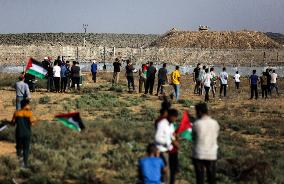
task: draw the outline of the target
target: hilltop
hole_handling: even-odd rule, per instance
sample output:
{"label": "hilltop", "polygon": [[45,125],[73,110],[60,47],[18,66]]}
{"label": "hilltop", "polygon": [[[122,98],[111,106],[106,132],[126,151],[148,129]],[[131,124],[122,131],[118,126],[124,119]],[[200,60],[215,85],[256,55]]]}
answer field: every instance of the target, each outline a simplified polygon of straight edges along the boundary
{"label": "hilltop", "polygon": [[254,49],[263,48],[267,49],[276,48],[281,48],[280,44],[263,33],[254,31],[219,31],[221,32],[215,31],[181,31],[174,29],[165,34],[155,41],[149,45],[155,47],[181,48],[198,48],[221,49]]}

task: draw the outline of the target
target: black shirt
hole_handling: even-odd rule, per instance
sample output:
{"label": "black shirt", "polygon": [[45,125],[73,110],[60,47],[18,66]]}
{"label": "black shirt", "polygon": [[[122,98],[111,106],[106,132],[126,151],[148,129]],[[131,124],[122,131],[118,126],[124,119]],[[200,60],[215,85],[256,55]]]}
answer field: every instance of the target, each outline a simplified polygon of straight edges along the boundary
{"label": "black shirt", "polygon": [[74,77],[80,77],[80,67],[75,65],[74,64],[71,68],[71,76]]}
{"label": "black shirt", "polygon": [[194,76],[196,80],[198,77],[200,72],[200,68],[198,67],[196,67],[193,72],[195,73],[195,76]]}
{"label": "black shirt", "polygon": [[120,63],[116,61],[113,63],[114,68],[114,72],[120,72],[121,63]]}
{"label": "black shirt", "polygon": [[167,69],[165,68],[160,68],[158,72],[158,79],[166,81],[167,79]]}
{"label": "black shirt", "polygon": [[156,70],[157,69],[153,66],[149,66],[147,70],[147,78],[155,78]]}

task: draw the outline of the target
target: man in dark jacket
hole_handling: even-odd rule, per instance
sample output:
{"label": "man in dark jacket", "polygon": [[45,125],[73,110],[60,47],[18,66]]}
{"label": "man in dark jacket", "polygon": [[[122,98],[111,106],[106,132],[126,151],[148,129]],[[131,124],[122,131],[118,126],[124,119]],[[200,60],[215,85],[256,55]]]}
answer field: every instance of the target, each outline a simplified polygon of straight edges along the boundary
{"label": "man in dark jacket", "polygon": [[164,87],[162,86],[166,84],[168,80],[167,78],[167,74],[166,63],[164,63],[162,68],[159,69],[158,74],[158,84],[156,96],[158,96],[159,92],[161,93],[159,94],[163,94],[164,93],[163,89]]}
{"label": "man in dark jacket", "polygon": [[96,79],[97,69],[97,65],[95,60],[93,60],[93,62],[91,66],[92,78],[94,82],[95,83],[96,83]]}
{"label": "man in dark jacket", "polygon": [[120,71],[121,64],[118,58],[116,58],[114,63],[113,64],[114,70],[112,84],[118,84]]}
{"label": "man in dark jacket", "polygon": [[135,91],[134,76],[134,75],[133,73],[134,69],[133,65],[130,60],[127,60],[126,72],[126,76],[128,83],[128,88],[130,93],[131,91],[130,89],[132,85],[133,91]]}
{"label": "man in dark jacket", "polygon": [[150,62],[150,65],[147,70],[147,78],[146,83],[145,94],[148,94],[148,91],[151,95],[153,94],[153,90],[155,79],[156,69],[153,65],[153,62]]}
{"label": "man in dark jacket", "polygon": [[77,90],[80,90],[80,84],[79,86],[80,82],[80,68],[81,67],[77,66],[77,62],[75,61],[73,61],[73,67],[72,65],[71,69],[72,85],[70,86],[74,89],[75,89],[75,85],[77,85]]}

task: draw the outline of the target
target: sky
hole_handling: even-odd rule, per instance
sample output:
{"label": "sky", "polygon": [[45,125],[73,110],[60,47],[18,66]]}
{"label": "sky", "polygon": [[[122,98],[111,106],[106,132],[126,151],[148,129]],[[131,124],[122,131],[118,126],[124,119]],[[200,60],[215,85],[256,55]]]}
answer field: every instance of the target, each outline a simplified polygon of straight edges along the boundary
{"label": "sky", "polygon": [[284,33],[284,0],[0,0],[0,33],[18,33],[41,32],[83,32],[83,24],[88,24],[87,32],[106,33],[145,33],[162,34],[174,27],[181,30],[197,30],[199,25],[207,25],[213,30],[241,30],[245,29],[266,32],[273,32]]}

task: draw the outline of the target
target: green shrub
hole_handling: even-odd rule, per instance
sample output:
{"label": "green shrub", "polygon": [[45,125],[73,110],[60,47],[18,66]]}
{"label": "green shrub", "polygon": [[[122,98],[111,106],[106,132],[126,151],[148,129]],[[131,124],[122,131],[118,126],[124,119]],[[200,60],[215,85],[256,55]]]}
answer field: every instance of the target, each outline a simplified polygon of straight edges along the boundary
{"label": "green shrub", "polygon": [[48,96],[42,96],[44,97],[40,97],[39,100],[39,104],[48,104],[50,101],[50,97]]}

